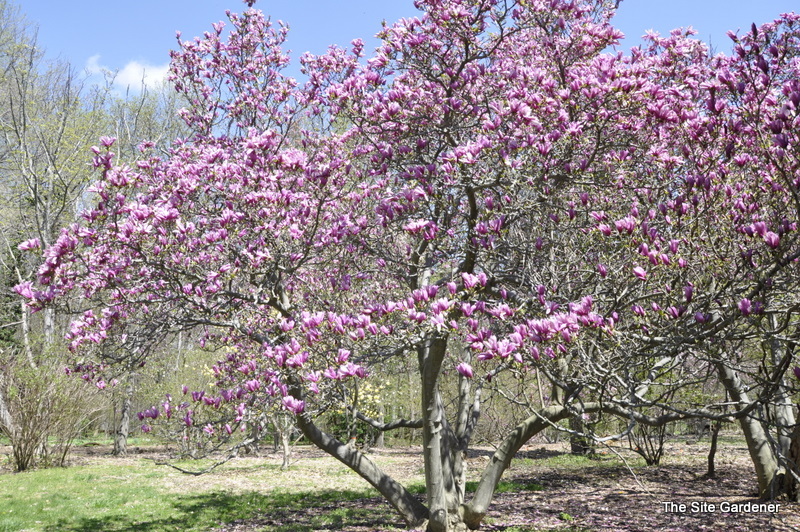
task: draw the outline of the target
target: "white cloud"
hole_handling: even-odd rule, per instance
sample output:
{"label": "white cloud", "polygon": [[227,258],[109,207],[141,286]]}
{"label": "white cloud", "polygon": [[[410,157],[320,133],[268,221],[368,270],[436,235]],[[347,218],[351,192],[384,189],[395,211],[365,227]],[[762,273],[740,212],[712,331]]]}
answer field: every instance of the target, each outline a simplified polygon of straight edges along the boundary
{"label": "white cloud", "polygon": [[100,65],[99,62],[101,56],[98,54],[92,56],[87,60],[86,65],[86,69],[89,74],[93,75],[100,74],[104,73],[105,68]]}
{"label": "white cloud", "polygon": [[166,79],[169,65],[152,65],[133,60],[127,63],[123,68],[115,70],[100,63],[100,54],[89,57],[85,67],[88,74],[93,77],[109,79],[113,79],[113,86],[117,91],[138,93],[143,86],[149,89],[158,88]]}
{"label": "white cloud", "polygon": [[169,67],[168,64],[157,66],[132,61],[127,64],[119,71],[115,80],[116,84],[136,90],[143,85],[148,88],[153,88],[162,84],[166,79]]}

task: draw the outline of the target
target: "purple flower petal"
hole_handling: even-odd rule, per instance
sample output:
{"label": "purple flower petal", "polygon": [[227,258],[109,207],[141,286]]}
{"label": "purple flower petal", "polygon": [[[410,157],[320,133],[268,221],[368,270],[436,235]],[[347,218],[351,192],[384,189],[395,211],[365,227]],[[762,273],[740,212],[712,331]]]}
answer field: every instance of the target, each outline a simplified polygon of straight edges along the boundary
{"label": "purple flower petal", "polygon": [[462,375],[468,378],[473,378],[474,374],[473,370],[470,364],[462,362],[457,365],[456,370]]}

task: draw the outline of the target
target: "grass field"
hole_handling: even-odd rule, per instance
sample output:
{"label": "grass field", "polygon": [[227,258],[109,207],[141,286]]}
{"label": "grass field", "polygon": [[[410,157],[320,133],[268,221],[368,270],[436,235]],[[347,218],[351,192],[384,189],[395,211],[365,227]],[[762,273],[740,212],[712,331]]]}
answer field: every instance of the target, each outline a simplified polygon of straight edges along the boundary
{"label": "grass field", "polygon": [[[155,462],[143,454],[138,457],[119,459],[104,455],[79,458],[73,467],[36,470],[17,474],[0,474],[0,532],[25,530],[66,531],[138,531],[205,530],[279,510],[286,513],[300,512],[309,507],[320,507],[331,501],[354,500],[374,497],[378,494],[343,466],[320,456],[305,458],[289,471],[281,472],[276,460],[245,458],[231,462],[204,476],[189,476]],[[323,515],[310,526],[329,527],[353,517],[344,512]],[[187,467],[200,467],[199,463],[182,463]],[[320,478],[330,485],[329,489],[320,486]],[[379,508],[379,513],[386,513],[386,508]]]}

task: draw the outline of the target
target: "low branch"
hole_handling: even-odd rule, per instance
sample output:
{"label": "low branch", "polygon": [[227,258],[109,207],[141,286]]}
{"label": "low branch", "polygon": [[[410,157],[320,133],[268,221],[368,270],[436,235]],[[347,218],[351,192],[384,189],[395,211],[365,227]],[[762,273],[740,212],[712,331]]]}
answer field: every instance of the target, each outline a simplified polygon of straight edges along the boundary
{"label": "low branch", "polygon": [[544,408],[540,413],[536,413],[519,424],[505,439],[497,449],[484,470],[476,491],[472,499],[469,503],[462,506],[464,520],[468,527],[474,529],[480,524],[485,515],[497,485],[503,472],[508,468],[514,456],[521,446],[537,433],[548,427],[550,423],[554,423],[567,418],[572,414],[566,406],[557,405]]}
{"label": "low branch", "polygon": [[659,416],[648,416],[621,406],[593,402],[576,405],[556,405],[544,408],[522,421],[505,439],[497,449],[487,465],[484,471],[472,500],[467,504],[462,505],[461,511],[468,526],[475,527],[480,523],[485,515],[497,485],[503,473],[508,467],[519,449],[536,434],[564,419],[584,413],[593,413],[602,412],[614,415],[647,425],[656,426],[679,420],[697,417],[716,419],[731,420],[733,416],[725,415],[716,415],[707,410],[699,409],[691,413],[670,413]]}
{"label": "low branch", "polygon": [[186,469],[166,461],[158,460],[152,460],[157,465],[165,465],[187,475],[198,476],[208,473],[220,466],[237,457],[240,449],[255,442],[257,439],[251,438],[237,444],[232,448],[231,448],[226,457],[199,471]]}
{"label": "low branch", "polygon": [[[418,429],[423,427],[423,419],[411,420],[401,419],[395,420],[385,423],[380,422],[363,414],[363,413],[357,410],[355,414],[357,419],[368,424],[379,431],[388,431],[400,428],[409,428]],[[353,407],[347,407],[352,411]]]}
{"label": "low branch", "polygon": [[400,484],[385,473],[365,455],[319,429],[313,422],[307,413],[302,413],[296,416],[297,425],[309,441],[350,468],[379,491],[384,498],[393,506],[409,525],[413,527],[420,526],[429,516],[429,510]]}
{"label": "low branch", "polygon": [[216,462],[204,469],[198,471],[186,469],[166,461],[154,460],[155,465],[162,465],[170,467],[184,474],[195,476],[200,476],[210,472],[222,465],[233,459],[236,455],[230,455],[225,458]]}

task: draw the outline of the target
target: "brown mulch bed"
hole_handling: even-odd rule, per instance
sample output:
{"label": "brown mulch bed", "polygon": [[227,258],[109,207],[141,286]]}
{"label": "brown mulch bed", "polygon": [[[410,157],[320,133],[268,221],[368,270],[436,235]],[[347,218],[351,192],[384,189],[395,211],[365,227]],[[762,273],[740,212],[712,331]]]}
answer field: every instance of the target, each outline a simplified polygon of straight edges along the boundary
{"label": "brown mulch bed", "polygon": [[[525,525],[544,530],[565,528],[571,525],[579,530],[634,532],[643,531],[737,531],[800,530],[800,505],[781,502],[777,513],[734,513],[721,511],[722,503],[760,502],[750,496],[753,484],[751,472],[741,467],[729,468],[714,479],[698,476],[697,471],[680,466],[665,466],[637,471],[635,480],[628,471],[621,468],[600,469],[571,472],[546,471],[525,480],[538,482],[545,488],[541,491],[528,493],[503,493],[496,497],[490,513],[496,525],[486,530],[503,530],[507,527]],[[667,512],[664,503],[685,504],[686,512],[675,511]]]}
{"label": "brown mulch bed", "polygon": [[[682,532],[707,531],[743,532],[780,531],[800,531],[800,504],[778,501],[777,512],[722,511],[725,505],[762,502],[755,498],[755,477],[744,447],[722,447],[717,459],[717,474],[715,478],[705,478],[706,445],[671,445],[663,466],[631,469],[620,465],[580,468],[563,468],[536,465],[536,459],[564,454],[564,446],[554,445],[531,448],[519,456],[534,459],[511,469],[504,479],[523,485],[540,485],[542,490],[509,492],[496,495],[482,530],[490,531],[519,530],[541,530],[615,532],[669,531]],[[368,532],[401,528],[402,524],[380,497],[320,505],[302,513],[279,511],[257,518],[228,525],[219,530],[226,532],[247,532],[259,530],[311,530],[311,516],[342,509],[351,510],[355,518],[334,529],[352,532]],[[407,457],[409,470],[421,466],[420,449],[404,448],[375,452]],[[480,471],[490,455],[489,449],[470,454],[469,462],[472,472]],[[667,511],[665,503],[685,504],[686,511]],[[374,512],[363,518],[360,510],[382,508],[381,519]]]}

